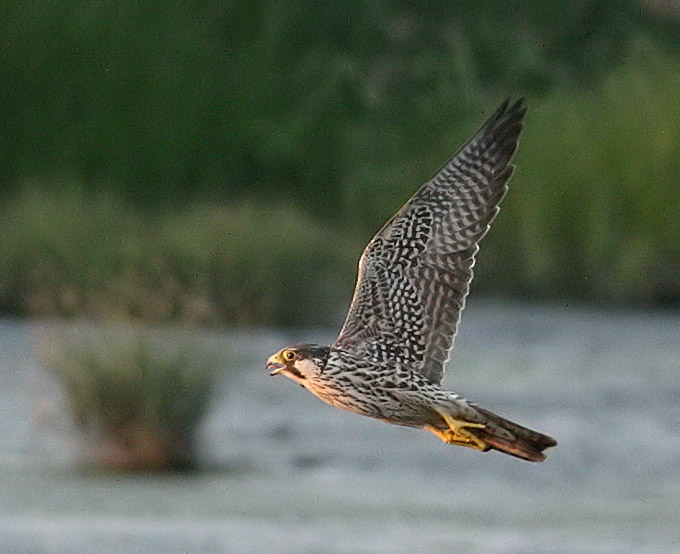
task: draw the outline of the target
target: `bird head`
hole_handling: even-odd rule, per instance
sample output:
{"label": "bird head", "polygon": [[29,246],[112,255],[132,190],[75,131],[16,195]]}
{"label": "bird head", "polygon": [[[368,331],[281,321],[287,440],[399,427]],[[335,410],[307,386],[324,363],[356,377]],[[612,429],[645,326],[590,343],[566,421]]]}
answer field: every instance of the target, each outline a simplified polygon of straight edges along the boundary
{"label": "bird head", "polygon": [[304,386],[308,380],[312,379],[323,371],[327,360],[330,348],[326,346],[310,345],[298,345],[285,348],[276,353],[267,360],[267,369],[270,370],[272,376],[280,374],[284,375]]}

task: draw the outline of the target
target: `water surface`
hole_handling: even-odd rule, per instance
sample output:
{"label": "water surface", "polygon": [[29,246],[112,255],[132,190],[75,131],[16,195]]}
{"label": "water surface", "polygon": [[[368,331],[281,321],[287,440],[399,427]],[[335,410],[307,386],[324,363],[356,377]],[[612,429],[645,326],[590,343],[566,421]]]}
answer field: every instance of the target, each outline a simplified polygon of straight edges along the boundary
{"label": "water surface", "polygon": [[333,340],[329,330],[210,332],[210,340],[224,350],[227,363],[201,434],[200,449],[205,471],[186,476],[85,474],[74,467],[77,438],[55,384],[38,367],[35,344],[45,329],[15,320],[0,323],[0,552],[15,553],[337,553],[553,553],[680,552],[680,314],[671,312],[643,313],[605,313],[567,306],[540,307],[475,301],[466,310],[446,384],[484,406],[558,438],[559,444],[544,464],[533,464],[491,452],[486,454],[444,445],[428,433],[388,425],[330,408],[287,379],[269,377],[262,363],[270,353],[291,342]]}

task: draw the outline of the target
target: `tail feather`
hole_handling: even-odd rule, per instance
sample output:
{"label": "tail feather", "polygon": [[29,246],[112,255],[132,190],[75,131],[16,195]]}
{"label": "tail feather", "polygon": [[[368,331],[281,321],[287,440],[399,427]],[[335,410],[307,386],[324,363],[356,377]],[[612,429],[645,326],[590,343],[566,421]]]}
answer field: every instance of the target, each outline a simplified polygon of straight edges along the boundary
{"label": "tail feather", "polygon": [[485,442],[489,448],[529,461],[539,462],[545,460],[546,455],[543,451],[548,448],[556,446],[557,442],[551,437],[532,430],[505,419],[489,410],[475,406],[476,410],[488,420],[487,427],[483,429],[469,430]]}

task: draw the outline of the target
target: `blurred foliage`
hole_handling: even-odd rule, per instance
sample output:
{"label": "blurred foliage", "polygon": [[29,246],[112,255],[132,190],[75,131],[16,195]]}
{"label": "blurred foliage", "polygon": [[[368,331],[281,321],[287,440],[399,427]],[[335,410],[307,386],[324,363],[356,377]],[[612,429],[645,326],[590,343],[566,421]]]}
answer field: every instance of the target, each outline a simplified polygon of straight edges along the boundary
{"label": "blurred foliage", "polygon": [[[519,244],[523,251],[525,288],[536,281],[543,293],[562,291],[572,297],[583,296],[636,303],[680,300],[680,126],[680,67],[668,72],[666,64],[674,64],[673,60],[656,56],[651,52],[609,75],[602,87],[574,99],[564,92],[549,98],[536,109],[533,134],[527,133],[523,152],[518,161],[526,171],[519,172],[516,187]],[[549,136],[557,121],[560,132]]]}
{"label": "blurred foliage", "polygon": [[628,63],[609,73],[599,86],[578,91],[557,91],[531,105],[516,161],[517,170],[499,216],[480,253],[480,270],[475,287],[517,294],[636,304],[680,303],[680,111],[680,66],[643,42]]}
{"label": "blurred foliage", "polygon": [[85,440],[84,461],[105,469],[146,470],[169,470],[190,469],[196,466],[196,431],[207,410],[217,367],[217,359],[187,335],[155,333],[148,327],[89,326],[85,327],[64,328],[43,337],[40,354],[43,363],[63,384],[76,422],[83,432]]}
{"label": "blurred foliage", "polygon": [[531,0],[436,1],[420,4],[398,0],[323,2],[278,0],[105,2],[9,0],[0,5],[0,197],[5,201],[0,225],[7,238],[0,246],[0,308],[16,312],[75,314],[119,313],[156,321],[164,318],[247,323],[307,324],[327,320],[328,308],[349,297],[358,248],[485,118],[502,96],[529,96],[527,127],[517,160],[520,166],[501,215],[481,252],[478,288],[490,292],[528,293],[631,302],[679,300],[678,262],[678,165],[680,21],[671,1],[576,0],[568,5]]}
{"label": "blurred foliage", "polygon": [[0,7],[0,181],[10,189],[25,180],[48,182],[64,175],[90,187],[114,187],[143,205],[153,206],[162,200],[232,198],[255,195],[292,194],[325,216],[334,215],[349,178],[368,186],[376,157],[390,176],[407,160],[425,153],[462,123],[478,120],[479,109],[489,110],[500,96],[542,94],[557,86],[592,83],[613,66],[625,60],[633,40],[642,32],[660,38],[655,42],[677,46],[677,34],[666,37],[675,26],[650,20],[634,1],[576,0],[567,6],[535,0],[436,1],[425,4],[383,0],[328,2],[279,0],[102,2],[50,0],[41,3],[9,0]]}
{"label": "blurred foliage", "polygon": [[351,291],[339,289],[338,283],[351,281],[356,267],[354,252],[345,239],[312,221],[292,205],[271,206],[244,204],[229,207],[192,205],[183,209],[152,214],[135,209],[111,195],[85,194],[70,187],[58,195],[38,188],[24,191],[0,209],[0,308],[6,312],[163,322],[180,321],[204,324],[208,323],[305,325],[323,320],[344,298],[348,299]]}

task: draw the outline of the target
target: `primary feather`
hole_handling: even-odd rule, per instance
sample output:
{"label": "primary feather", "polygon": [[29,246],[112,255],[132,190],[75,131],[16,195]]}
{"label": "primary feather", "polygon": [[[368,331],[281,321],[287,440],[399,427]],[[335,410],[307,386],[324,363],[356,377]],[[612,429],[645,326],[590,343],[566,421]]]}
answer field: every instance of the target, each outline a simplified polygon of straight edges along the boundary
{"label": "primary feather", "polygon": [[475,135],[422,187],[376,235],[366,248],[361,258],[355,294],[345,322],[334,346],[370,357],[377,362],[397,357],[412,365],[433,383],[441,382],[473,274],[472,269],[479,242],[486,233],[498,210],[514,167],[509,163],[516,147],[526,109],[522,100],[510,105],[507,99]]}

